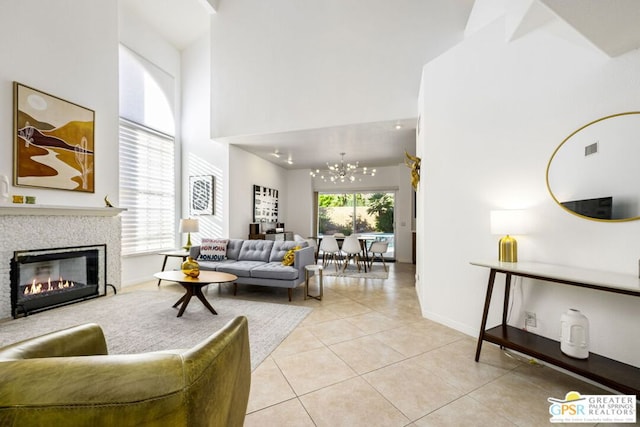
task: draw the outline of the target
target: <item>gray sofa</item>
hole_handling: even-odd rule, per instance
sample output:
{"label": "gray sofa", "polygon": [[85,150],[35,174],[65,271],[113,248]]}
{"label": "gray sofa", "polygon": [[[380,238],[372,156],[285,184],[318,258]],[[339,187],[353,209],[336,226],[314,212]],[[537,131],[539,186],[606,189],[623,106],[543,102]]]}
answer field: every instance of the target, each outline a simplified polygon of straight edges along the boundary
{"label": "gray sofa", "polygon": [[[190,256],[198,262],[201,270],[217,271],[235,274],[238,278],[234,284],[234,296],[237,290],[237,284],[245,284],[287,288],[290,302],[292,298],[292,289],[305,282],[305,265],[315,264],[315,251],[313,247],[308,246],[307,242],[288,241],[229,239],[226,252],[226,259],[219,261],[208,261],[199,259],[200,251],[200,246],[192,246],[190,250]],[[301,245],[301,249],[295,252],[294,264],[290,266],[282,266],[282,260],[287,251],[295,247]]]}

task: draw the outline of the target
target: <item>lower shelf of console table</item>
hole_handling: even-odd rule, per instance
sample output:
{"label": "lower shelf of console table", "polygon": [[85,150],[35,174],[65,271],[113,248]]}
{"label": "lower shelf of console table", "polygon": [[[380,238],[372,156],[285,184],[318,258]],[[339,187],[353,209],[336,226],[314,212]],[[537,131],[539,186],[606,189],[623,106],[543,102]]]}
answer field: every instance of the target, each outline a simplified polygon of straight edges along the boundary
{"label": "lower shelf of console table", "polygon": [[[640,279],[631,275],[606,272],[542,263],[528,262],[510,263],[489,261],[487,262],[471,262],[472,265],[489,268],[490,270],[480,331],[474,360],[479,361],[483,341],[490,342],[522,353],[577,374],[625,394],[635,394],[640,400],[640,368],[593,353],[586,360],[574,359],[563,354],[560,349],[560,342],[507,325],[507,316],[512,276],[534,279],[560,285],[566,285],[634,297],[640,297]],[[502,307],[502,323],[494,328],[487,328],[488,315],[491,302],[493,289],[497,273],[505,274],[505,286]]]}
{"label": "lower shelf of console table", "polygon": [[483,340],[529,355],[535,358],[554,365],[626,394],[634,394],[640,398],[640,368],[635,367],[594,353],[589,353],[589,358],[584,360],[568,357],[561,352],[559,342],[510,326],[504,327],[500,325],[485,331],[482,336]]}

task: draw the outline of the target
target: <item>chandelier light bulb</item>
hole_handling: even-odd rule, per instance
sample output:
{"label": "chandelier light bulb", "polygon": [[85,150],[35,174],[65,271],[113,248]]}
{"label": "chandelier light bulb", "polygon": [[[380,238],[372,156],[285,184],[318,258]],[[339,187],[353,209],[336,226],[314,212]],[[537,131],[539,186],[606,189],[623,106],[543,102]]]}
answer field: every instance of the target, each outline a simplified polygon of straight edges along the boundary
{"label": "chandelier light bulb", "polygon": [[351,163],[349,162],[345,163],[344,158],[346,153],[342,152],[340,162],[338,163],[331,164],[327,161],[327,169],[323,171],[323,175],[320,175],[320,169],[311,170],[310,175],[315,178],[317,177],[321,179],[325,182],[331,182],[335,184],[339,181],[340,183],[362,181],[360,176],[365,175],[375,176],[376,169],[369,169],[365,167],[360,168],[358,161]]}

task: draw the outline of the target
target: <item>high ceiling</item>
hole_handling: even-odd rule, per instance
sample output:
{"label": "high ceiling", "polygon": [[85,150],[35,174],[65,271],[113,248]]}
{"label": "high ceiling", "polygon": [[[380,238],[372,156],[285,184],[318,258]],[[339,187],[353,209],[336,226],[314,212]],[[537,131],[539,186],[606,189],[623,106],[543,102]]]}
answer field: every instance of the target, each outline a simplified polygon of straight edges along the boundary
{"label": "high ceiling", "polygon": [[[472,26],[479,28],[497,17],[505,16],[507,30],[506,39],[514,39],[529,31],[547,24],[553,20],[562,22],[569,29],[567,37],[571,37],[608,56],[614,57],[640,46],[640,0],[475,0],[475,6],[471,0],[455,0],[454,4],[460,8],[460,12],[471,16],[467,31]],[[360,161],[361,165],[376,167],[402,163],[405,150],[415,154],[415,141],[416,117],[407,117],[395,120],[266,134],[235,136],[223,139],[287,169],[323,168],[326,162],[334,163],[339,160],[339,152],[345,152],[347,161]],[[207,33],[216,0],[119,0],[125,9],[140,16],[180,50]],[[461,28],[451,28],[445,31],[460,33]],[[286,163],[291,158],[292,164]]]}
{"label": "high ceiling", "polygon": [[[403,164],[405,151],[415,154],[415,135],[417,120],[417,102],[418,94],[416,92],[416,106],[414,115],[407,117],[393,117],[386,120],[369,123],[357,123],[312,129],[304,129],[275,133],[232,136],[220,139],[231,144],[238,146],[286,169],[305,169],[326,168],[326,162],[333,163],[340,160],[340,153],[344,151],[346,161],[359,161],[362,166],[375,167]],[[207,32],[211,13],[215,13],[209,0],[163,0],[159,3],[155,0],[119,0],[127,13],[135,13],[179,49],[183,49]],[[461,16],[468,17],[474,0],[455,0],[455,6],[446,6],[459,9]],[[442,52],[451,46],[436,46],[444,37],[432,37],[434,46],[425,46],[425,51]],[[453,28],[447,29],[459,40],[464,29],[464,18]],[[418,65],[413,75],[408,77],[412,86],[416,86],[421,71]],[[433,1],[432,16],[440,16],[436,7],[442,7],[443,1]],[[406,93],[407,81],[398,81],[399,93]],[[273,156],[277,152],[281,157]]]}

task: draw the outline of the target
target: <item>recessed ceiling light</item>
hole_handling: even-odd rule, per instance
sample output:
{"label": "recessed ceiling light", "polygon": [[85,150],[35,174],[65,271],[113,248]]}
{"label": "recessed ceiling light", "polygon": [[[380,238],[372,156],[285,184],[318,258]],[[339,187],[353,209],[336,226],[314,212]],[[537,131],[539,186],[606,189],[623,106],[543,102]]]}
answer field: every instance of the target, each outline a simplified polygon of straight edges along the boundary
{"label": "recessed ceiling light", "polygon": [[279,154],[278,150],[276,150],[272,153],[271,154],[271,155],[277,158],[280,158],[280,152]]}
{"label": "recessed ceiling light", "polygon": [[402,129],[402,125],[399,123],[398,123],[395,125],[395,129],[398,130]]}

